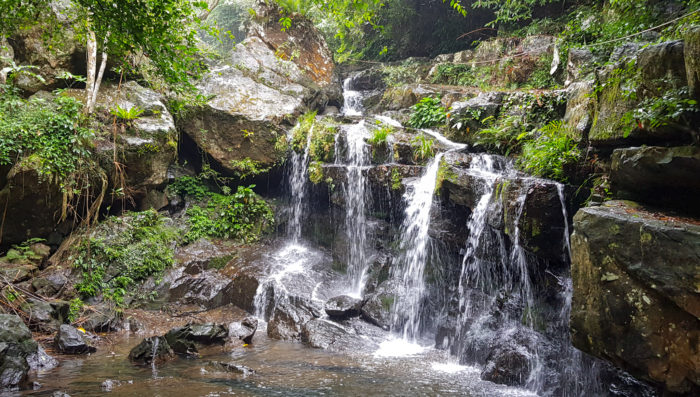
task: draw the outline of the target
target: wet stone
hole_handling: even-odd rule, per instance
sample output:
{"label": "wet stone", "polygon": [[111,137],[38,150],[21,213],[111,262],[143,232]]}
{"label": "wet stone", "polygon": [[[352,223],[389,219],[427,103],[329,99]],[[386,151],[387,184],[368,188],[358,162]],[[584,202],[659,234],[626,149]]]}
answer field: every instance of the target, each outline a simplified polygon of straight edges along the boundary
{"label": "wet stone", "polygon": [[232,339],[237,339],[242,341],[247,344],[250,344],[256,332],[258,324],[258,320],[254,317],[247,317],[240,322],[233,322],[228,325],[228,337]]}
{"label": "wet stone", "polygon": [[246,366],[238,364],[227,362],[213,361],[209,361],[206,366],[205,369],[211,372],[221,372],[238,374],[245,376],[256,374],[254,370]]}
{"label": "wet stone", "polygon": [[70,325],[62,324],[59,328],[59,330],[54,340],[57,350],[66,354],[83,354],[92,353],[96,351],[95,347],[89,345],[86,340],[85,334]]}
{"label": "wet stone", "polygon": [[346,295],[342,295],[330,299],[325,303],[324,308],[325,312],[331,317],[340,318],[347,318],[360,316],[361,313],[362,301],[358,299]]}
{"label": "wet stone", "polygon": [[142,342],[131,350],[128,357],[131,362],[138,364],[145,364],[158,363],[166,361],[174,356],[174,353],[167,340],[165,337],[155,336],[153,337],[145,338]]}

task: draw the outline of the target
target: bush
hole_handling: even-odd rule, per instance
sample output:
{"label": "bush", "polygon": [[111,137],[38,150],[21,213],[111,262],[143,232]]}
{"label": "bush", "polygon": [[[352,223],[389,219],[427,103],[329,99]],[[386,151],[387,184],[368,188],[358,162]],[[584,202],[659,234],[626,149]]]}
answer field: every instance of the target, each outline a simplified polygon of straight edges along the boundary
{"label": "bush", "polygon": [[247,187],[239,186],[234,194],[230,195],[211,193],[205,206],[194,205],[187,211],[189,230],[185,235],[185,242],[191,242],[203,237],[212,237],[238,239],[248,242],[257,241],[263,234],[271,229],[274,223],[274,216],[272,210],[266,202],[253,192],[254,184]]}
{"label": "bush", "polygon": [[427,128],[445,124],[447,117],[447,112],[441,103],[440,97],[427,97],[422,99],[415,105],[411,107],[412,113],[409,121],[409,125],[415,128]]}
{"label": "bush", "polygon": [[82,105],[77,99],[58,95],[49,101],[37,98],[28,100],[22,99],[14,88],[9,86],[0,86],[0,158],[0,165],[11,165],[25,159],[31,160],[31,164],[36,167],[40,175],[65,183],[90,157],[91,140],[95,134],[81,125],[84,121],[81,113]]}
{"label": "bush", "polygon": [[413,149],[414,159],[417,160],[423,161],[435,155],[434,146],[434,140],[426,137],[422,132],[411,140],[411,145]]}
{"label": "bush", "polygon": [[534,140],[524,144],[522,155],[518,161],[518,165],[522,170],[538,176],[555,179],[561,181],[566,181],[565,167],[574,164],[579,160],[581,153],[575,141],[567,136],[567,131],[565,125],[560,121],[554,121],[540,129],[540,136]]}

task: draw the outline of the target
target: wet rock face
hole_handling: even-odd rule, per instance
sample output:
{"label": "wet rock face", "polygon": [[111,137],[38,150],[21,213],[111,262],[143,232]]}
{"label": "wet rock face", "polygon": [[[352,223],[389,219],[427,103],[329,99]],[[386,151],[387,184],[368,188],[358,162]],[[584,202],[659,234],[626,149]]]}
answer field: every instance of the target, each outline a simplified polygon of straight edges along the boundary
{"label": "wet rock face", "polygon": [[246,317],[243,321],[239,322],[233,322],[228,325],[228,337],[232,339],[237,339],[241,341],[246,344],[250,344],[256,332],[258,324],[257,318],[250,316],[252,317]]}
{"label": "wet rock face", "polygon": [[270,338],[284,340],[297,340],[301,339],[303,326],[312,319],[321,317],[320,308],[310,301],[303,298],[291,297],[290,298],[281,300],[277,302],[273,311],[267,327],[267,333]]}
{"label": "wet rock face", "polygon": [[138,364],[142,364],[161,363],[174,357],[174,352],[168,343],[167,338],[160,336],[156,336],[145,339],[131,350],[128,357],[131,362]]}
{"label": "wet rock face", "polygon": [[358,317],[361,313],[362,300],[345,295],[341,295],[330,299],[325,303],[324,308],[325,311],[328,316],[338,318]]}
{"label": "wet rock face", "polygon": [[66,324],[62,324],[59,329],[54,341],[57,350],[66,354],[85,354],[95,352],[96,348],[88,344],[84,333],[71,326]]}
{"label": "wet rock face", "polygon": [[51,369],[58,364],[44,352],[32,338],[32,334],[21,319],[17,315],[0,314],[0,390],[9,389],[15,390],[27,387],[27,373],[32,369]]}
{"label": "wet rock face", "polygon": [[700,265],[700,226],[663,216],[655,215],[633,204],[624,202],[608,202],[605,206],[584,208],[575,216],[574,233],[572,237],[572,274],[574,294],[572,301],[571,324],[573,345],[585,352],[608,360],[632,374],[660,385],[667,391],[677,393],[696,394],[700,391],[698,368],[690,364],[700,359],[700,353],[694,344],[700,337],[700,298],[696,290],[697,270]]}
{"label": "wet rock face", "polygon": [[693,146],[681,147],[639,147],[614,150],[612,157],[611,186],[615,191],[618,197],[630,199],[677,209],[681,209],[687,212],[700,213],[700,185],[700,181],[697,176],[700,175],[700,148]]}

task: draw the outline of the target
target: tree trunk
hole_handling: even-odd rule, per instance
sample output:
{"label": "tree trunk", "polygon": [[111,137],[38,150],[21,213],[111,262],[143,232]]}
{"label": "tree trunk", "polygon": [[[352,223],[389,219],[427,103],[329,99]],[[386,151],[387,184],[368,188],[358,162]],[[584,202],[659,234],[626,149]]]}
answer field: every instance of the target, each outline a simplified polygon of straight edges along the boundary
{"label": "tree trunk", "polygon": [[101,83],[103,77],[107,62],[107,52],[103,49],[101,62],[99,71],[95,80],[92,94],[87,106],[88,106],[88,115],[94,112],[99,91]]}
{"label": "tree trunk", "polygon": [[91,113],[90,106],[95,80],[96,69],[97,47],[95,34],[88,26],[87,39],[87,75],[85,93],[85,102],[84,112],[87,114]]}

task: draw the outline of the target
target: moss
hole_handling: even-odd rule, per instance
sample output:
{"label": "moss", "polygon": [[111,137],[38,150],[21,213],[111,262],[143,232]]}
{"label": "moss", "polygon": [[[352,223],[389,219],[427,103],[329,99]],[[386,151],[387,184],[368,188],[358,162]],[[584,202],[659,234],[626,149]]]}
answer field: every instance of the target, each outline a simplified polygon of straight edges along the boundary
{"label": "moss", "polygon": [[438,170],[437,180],[436,181],[435,191],[439,196],[444,181],[446,180],[454,182],[457,178],[457,176],[449,165],[444,158],[442,158]]}
{"label": "moss", "polygon": [[394,296],[387,296],[385,295],[380,298],[382,306],[385,310],[390,311],[392,308],[394,304],[395,298]]}
{"label": "moss", "polygon": [[391,189],[395,191],[401,189],[403,185],[402,184],[402,178],[400,173],[398,169],[396,168],[392,168],[391,173]]}
{"label": "moss", "polygon": [[218,257],[214,258],[210,260],[209,264],[209,268],[218,269],[222,269],[233,259],[234,255],[224,255],[226,256]]}

